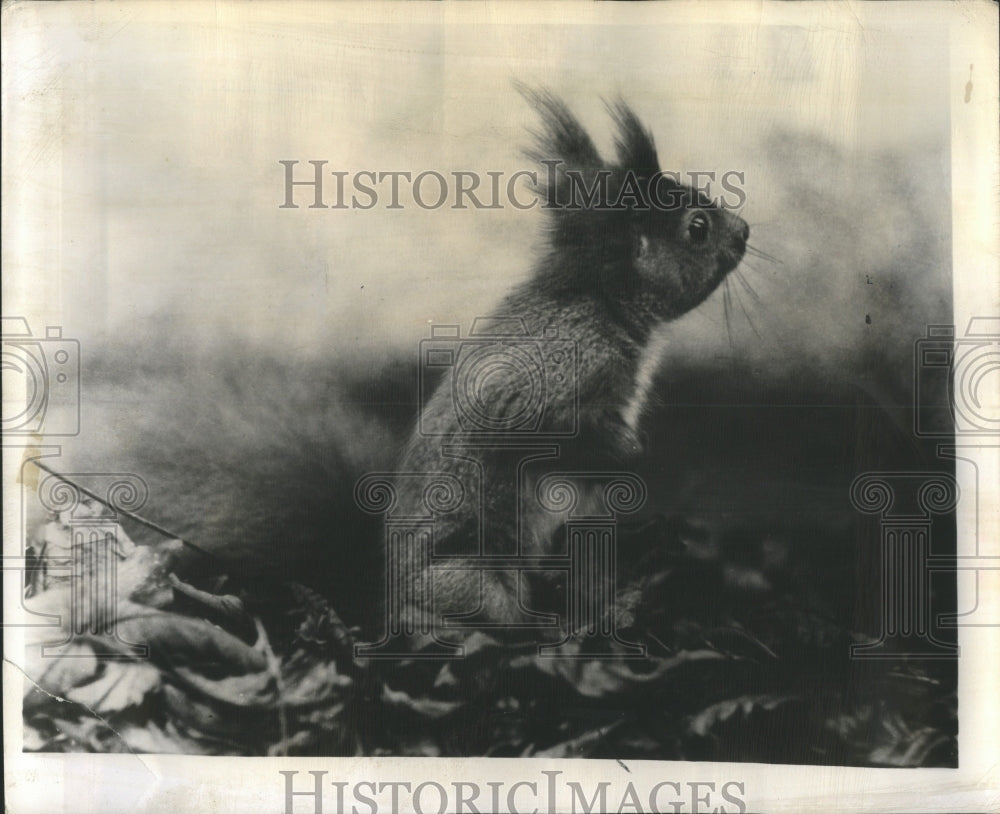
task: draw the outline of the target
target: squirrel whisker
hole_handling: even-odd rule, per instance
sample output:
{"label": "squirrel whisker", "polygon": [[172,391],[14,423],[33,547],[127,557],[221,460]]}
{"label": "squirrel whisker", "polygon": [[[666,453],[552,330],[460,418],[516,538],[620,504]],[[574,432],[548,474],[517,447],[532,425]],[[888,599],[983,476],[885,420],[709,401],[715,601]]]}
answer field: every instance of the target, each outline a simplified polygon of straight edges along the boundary
{"label": "squirrel whisker", "polygon": [[732,296],[730,288],[729,278],[727,277],[723,283],[723,306],[725,323],[728,341],[730,346],[731,353],[735,354],[735,348],[733,340],[730,315],[732,310],[731,299]]}
{"label": "squirrel whisker", "polygon": [[[757,338],[762,339],[761,335],[749,314],[739,294],[739,289],[734,286],[733,291],[734,297],[748,324]],[[736,279],[748,290],[756,297],[756,294],[749,287],[745,279],[736,272]]]}
{"label": "squirrel whisker", "polygon": [[751,296],[755,302],[762,306],[764,305],[763,301],[740,270],[741,269],[735,269],[734,275],[738,281]]}
{"label": "squirrel whisker", "polygon": [[779,265],[783,265],[782,261],[774,256],[767,253],[751,245],[747,244],[746,251],[756,257],[775,263]]}

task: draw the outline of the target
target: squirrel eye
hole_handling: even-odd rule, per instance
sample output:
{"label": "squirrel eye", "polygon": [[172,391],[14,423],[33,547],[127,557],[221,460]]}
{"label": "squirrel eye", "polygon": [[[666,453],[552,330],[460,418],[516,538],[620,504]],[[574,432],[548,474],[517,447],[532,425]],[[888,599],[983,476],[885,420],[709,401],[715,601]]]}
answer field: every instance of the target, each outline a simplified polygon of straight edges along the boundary
{"label": "squirrel eye", "polygon": [[711,223],[709,218],[704,212],[698,211],[691,218],[688,224],[688,235],[691,241],[696,244],[703,244],[707,239],[709,235],[711,227]]}

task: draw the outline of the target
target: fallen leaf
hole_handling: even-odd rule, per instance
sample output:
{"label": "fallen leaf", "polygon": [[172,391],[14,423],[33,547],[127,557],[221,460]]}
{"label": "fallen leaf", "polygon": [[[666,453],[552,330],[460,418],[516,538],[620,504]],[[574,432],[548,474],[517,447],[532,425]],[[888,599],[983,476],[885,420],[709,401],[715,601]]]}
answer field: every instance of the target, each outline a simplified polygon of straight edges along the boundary
{"label": "fallen leaf", "polygon": [[95,681],[76,687],[67,693],[68,698],[102,716],[128,708],[140,705],[148,694],[159,688],[161,681],[161,673],[150,664],[139,662],[130,662],[126,663],[110,661],[105,663],[105,669],[103,675]]}
{"label": "fallen leaf", "polygon": [[383,684],[381,699],[387,706],[410,710],[423,717],[434,719],[442,718],[461,706],[462,702],[449,702],[426,698],[414,698],[403,691],[394,690]]}

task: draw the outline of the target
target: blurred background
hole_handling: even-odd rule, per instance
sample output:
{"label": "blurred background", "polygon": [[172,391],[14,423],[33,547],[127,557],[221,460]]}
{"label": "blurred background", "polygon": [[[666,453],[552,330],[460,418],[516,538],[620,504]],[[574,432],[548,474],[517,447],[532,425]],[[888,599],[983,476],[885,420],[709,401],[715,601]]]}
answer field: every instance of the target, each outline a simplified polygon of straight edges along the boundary
{"label": "blurred background", "polygon": [[748,258],[727,320],[719,294],[674,324],[658,387],[645,458],[635,466],[652,483],[652,509],[709,519],[724,528],[780,528],[790,546],[820,530],[834,550],[855,532],[846,490],[855,473],[890,466],[927,466],[927,451],[912,439],[913,345],[930,324],[951,322],[949,72],[945,30],[919,21],[884,29],[833,13],[807,28],[777,17],[694,26],[683,12],[607,12],[599,25],[584,11],[575,25],[501,14],[489,25],[442,11],[367,13],[360,7],[211,7],[118,4],[76,8],[20,7],[12,12],[19,36],[10,40],[4,160],[4,313],[28,316],[36,333],[53,324],[82,343],[82,433],[63,444],[63,468],[72,471],[133,471],[151,483],[148,515],[250,569],[277,568],[325,580],[333,550],[351,552],[338,569],[373,586],[382,578],[360,563],[356,538],[378,532],[353,506],[350,487],[359,473],[391,465],[416,414],[417,344],[436,322],[469,324],[530,273],[545,226],[541,211],[452,209],[309,209],[309,189],[297,190],[298,209],[284,209],[284,160],[297,160],[300,179],[316,159],[329,171],[514,172],[531,167],[521,154],[535,121],[511,80],[547,86],[567,101],[606,152],[613,138],[602,100],[624,95],[655,136],[664,170],[742,173],[752,245],[776,259]]}
{"label": "blurred background", "polygon": [[[368,211],[284,209],[284,161],[328,160],[327,171],[515,171],[531,167],[520,154],[534,120],[510,80],[546,85],[565,98],[605,148],[612,137],[602,101],[621,93],[655,134],[664,169],[743,172],[754,244],[782,260],[749,273],[764,303],[762,341],[740,341],[738,352],[775,369],[803,363],[839,370],[868,338],[885,347],[907,341],[915,320],[949,318],[949,68],[940,30],[915,26],[882,30],[831,16],[827,27],[684,25],[661,11],[662,24],[570,25],[384,24],[305,5],[294,19],[272,7],[250,13],[233,6],[211,15],[191,8],[165,14],[128,4],[93,12],[22,10],[22,35],[10,43],[18,70],[11,79],[5,177],[13,209],[5,217],[5,306],[58,323],[91,348],[100,340],[141,347],[164,332],[201,343],[219,335],[266,343],[277,352],[331,359],[410,350],[431,321],[463,321],[489,307],[530,269],[542,219],[538,211],[388,209],[382,204]],[[678,332],[685,347],[718,350],[720,302],[714,300]]]}

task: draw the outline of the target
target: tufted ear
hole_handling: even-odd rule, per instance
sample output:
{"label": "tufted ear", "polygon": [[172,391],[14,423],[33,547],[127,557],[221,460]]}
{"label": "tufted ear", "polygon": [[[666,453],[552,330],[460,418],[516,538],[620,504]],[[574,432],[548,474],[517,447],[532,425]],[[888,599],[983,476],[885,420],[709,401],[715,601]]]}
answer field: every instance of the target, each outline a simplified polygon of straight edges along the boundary
{"label": "tufted ear", "polygon": [[619,169],[633,171],[639,177],[648,178],[658,172],[660,168],[653,137],[641,122],[633,111],[621,98],[612,103],[607,103],[607,109],[617,125],[618,131],[615,140]]}
{"label": "tufted ear", "polygon": [[[525,155],[543,165],[536,188],[543,199],[549,222],[549,245],[559,256],[576,258],[575,267],[578,273],[599,276],[604,269],[639,250],[629,226],[636,218],[637,211],[619,203],[627,183],[636,186],[637,178],[616,165],[603,159],[583,126],[562,101],[547,90],[530,88],[515,81],[515,86],[540,116],[541,127],[533,133],[535,142]],[[618,152],[630,158],[636,156],[655,162],[652,140],[631,111],[623,102],[616,107],[608,107],[618,126]],[[642,196],[640,183],[636,192],[624,195],[627,202]]]}
{"label": "tufted ear", "polygon": [[538,161],[559,160],[569,169],[587,169],[602,168],[604,163],[592,140],[578,120],[563,102],[546,89],[535,89],[515,81],[515,87],[540,116],[542,129],[533,133],[535,143],[527,153],[528,158]]}

